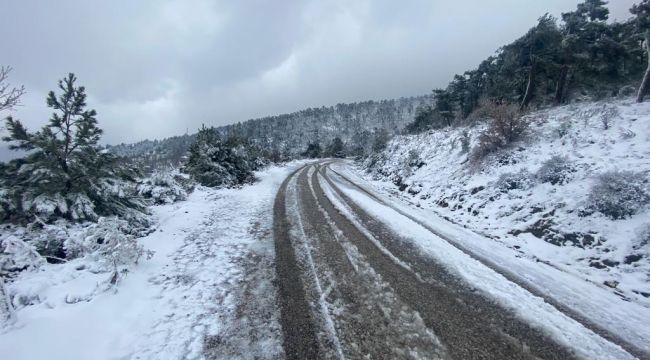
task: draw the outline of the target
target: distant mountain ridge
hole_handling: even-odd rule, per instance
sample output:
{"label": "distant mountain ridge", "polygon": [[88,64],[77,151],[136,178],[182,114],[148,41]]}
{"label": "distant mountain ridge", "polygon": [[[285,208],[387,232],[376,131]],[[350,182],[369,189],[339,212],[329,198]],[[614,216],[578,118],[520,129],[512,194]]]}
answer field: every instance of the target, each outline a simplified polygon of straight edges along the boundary
{"label": "distant mountain ridge", "polygon": [[[238,136],[247,138],[252,142],[266,149],[279,151],[288,156],[296,156],[306,149],[308,143],[315,142],[326,144],[336,137],[340,137],[344,143],[349,143],[354,139],[364,137],[378,130],[385,130],[392,134],[398,133],[409,123],[413,121],[418,107],[432,105],[433,95],[413,96],[396,99],[340,104],[334,106],[306,109],[291,113],[248,120],[243,122],[217,127],[218,131],[225,136]],[[130,144],[107,146],[109,150],[118,155],[142,161],[149,167],[156,168],[164,166],[177,166],[184,157],[189,146],[194,140],[195,134],[186,134],[158,140],[146,140]]]}

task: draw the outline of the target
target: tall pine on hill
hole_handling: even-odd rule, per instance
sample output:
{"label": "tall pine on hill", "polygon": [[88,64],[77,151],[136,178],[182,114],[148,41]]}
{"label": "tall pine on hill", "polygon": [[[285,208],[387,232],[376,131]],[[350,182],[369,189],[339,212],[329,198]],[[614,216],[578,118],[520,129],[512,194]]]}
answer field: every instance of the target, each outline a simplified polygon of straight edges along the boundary
{"label": "tall pine on hill", "polygon": [[141,225],[146,225],[144,204],[134,193],[136,171],[126,166],[116,157],[101,151],[98,144],[103,131],[97,126],[96,111],[87,109],[85,87],[74,85],[77,79],[74,74],[70,74],[59,82],[60,95],[49,92],[46,105],[54,110],[49,122],[38,131],[30,133],[21,122],[10,116],[6,119],[6,126],[9,133],[3,140],[9,142],[11,149],[27,151],[28,156],[1,165],[3,194],[3,217],[18,220],[28,220],[37,215],[45,221],[63,217],[73,220],[95,220],[100,216],[117,215]]}
{"label": "tall pine on hill", "polygon": [[643,33],[644,39],[643,45],[648,55],[648,66],[638,91],[637,102],[642,102],[647,92],[650,85],[650,0],[643,0],[638,4],[633,6],[630,11],[635,15],[636,25],[639,31]]}

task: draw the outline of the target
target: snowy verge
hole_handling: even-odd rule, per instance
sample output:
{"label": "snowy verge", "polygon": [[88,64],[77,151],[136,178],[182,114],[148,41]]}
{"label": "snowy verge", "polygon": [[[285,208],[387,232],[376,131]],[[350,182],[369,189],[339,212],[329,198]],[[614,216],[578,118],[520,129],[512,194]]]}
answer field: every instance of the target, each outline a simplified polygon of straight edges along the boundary
{"label": "snowy verge", "polygon": [[[283,167],[271,167],[256,174],[260,181],[239,189],[219,189],[197,188],[186,201],[154,207],[153,212],[158,220],[156,231],[138,240],[146,249],[156,251],[154,256],[130,269],[117,286],[107,286],[107,273],[92,273],[83,258],[56,265],[46,264],[33,271],[24,271],[7,286],[9,293],[26,299],[25,306],[16,311],[14,322],[0,332],[0,347],[4,357],[14,359],[64,358],[69,359],[103,359],[126,358],[155,359],[201,359],[208,353],[212,356],[234,358],[260,355],[264,358],[281,357],[282,352],[279,328],[274,303],[273,269],[255,269],[256,264],[272,264],[273,246],[271,231],[273,199],[283,179],[301,163],[295,162]],[[240,320],[237,314],[243,305],[242,301],[255,303],[264,318],[264,325],[253,319]],[[259,284],[241,286],[252,278]],[[259,325],[256,338],[248,335]]]}

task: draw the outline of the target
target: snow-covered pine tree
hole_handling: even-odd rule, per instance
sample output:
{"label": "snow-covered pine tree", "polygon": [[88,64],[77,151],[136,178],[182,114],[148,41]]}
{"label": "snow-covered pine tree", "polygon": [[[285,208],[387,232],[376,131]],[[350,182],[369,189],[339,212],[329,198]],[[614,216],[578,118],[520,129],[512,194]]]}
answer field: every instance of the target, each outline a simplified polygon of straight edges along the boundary
{"label": "snow-covered pine tree", "polygon": [[650,0],[644,0],[633,6],[630,11],[635,17],[637,29],[642,33],[644,38],[643,47],[648,56],[648,66],[638,91],[637,102],[643,102],[644,98],[648,91],[648,87],[650,87]]}
{"label": "snow-covered pine tree", "polygon": [[307,148],[302,154],[302,156],[309,158],[317,158],[321,157],[322,153],[322,150],[320,144],[316,141],[317,142],[309,143],[307,147]]}
{"label": "snow-covered pine tree", "polygon": [[335,137],[329,145],[327,149],[327,156],[340,158],[344,158],[346,155],[345,156],[344,144],[340,137]]}
{"label": "snow-covered pine tree", "polygon": [[223,186],[233,186],[254,181],[253,171],[257,168],[257,162],[250,152],[250,148],[245,140],[231,138],[224,142],[217,130],[213,127],[207,128],[203,126],[199,131],[194,142],[189,148],[187,161],[183,168],[185,172],[202,185],[214,187]]}
{"label": "snow-covered pine tree", "polygon": [[76,78],[74,74],[70,74],[58,82],[61,92],[58,96],[52,91],[48,94],[47,105],[54,110],[48,124],[36,132],[29,132],[20,121],[10,116],[6,119],[6,126],[9,133],[3,140],[9,142],[11,149],[26,151],[28,155],[2,166],[2,188],[10,193],[3,195],[4,201],[11,201],[11,206],[4,206],[5,217],[12,217],[17,220],[29,220],[35,216],[47,221],[62,217],[77,221],[88,220],[94,221],[100,216],[116,215],[138,225],[147,226],[149,222],[144,215],[146,208],[143,201],[135,195],[136,169],[128,166],[115,156],[100,150],[98,143],[103,131],[97,126],[96,111],[86,109],[86,95],[84,86],[75,86]]}

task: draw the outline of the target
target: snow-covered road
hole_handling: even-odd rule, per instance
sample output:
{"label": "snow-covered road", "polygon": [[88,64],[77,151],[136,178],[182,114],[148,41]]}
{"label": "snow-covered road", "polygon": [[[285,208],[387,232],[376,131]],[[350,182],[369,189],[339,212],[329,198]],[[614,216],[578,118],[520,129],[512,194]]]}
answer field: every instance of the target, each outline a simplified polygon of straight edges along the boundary
{"label": "snow-covered road", "polygon": [[[342,162],[331,164],[327,162],[305,167],[288,178],[278,194],[275,211],[276,246],[285,350],[288,358],[358,358],[368,355],[374,358],[461,358],[510,359],[533,358],[556,359],[578,358],[619,359],[646,358],[648,354],[643,338],[645,330],[636,328],[619,335],[616,327],[578,313],[571,305],[552,300],[536,288],[527,285],[516,274],[518,267],[502,274],[502,268],[484,260],[490,255],[489,251],[477,255],[452,241],[456,236],[467,237],[466,231],[446,224],[438,231],[429,226],[418,211],[383,199],[361,180]],[[610,320],[620,313],[615,309],[600,309],[600,313],[608,313]],[[591,301],[588,306],[597,306],[598,302]],[[632,324],[643,319],[634,318]]]}

